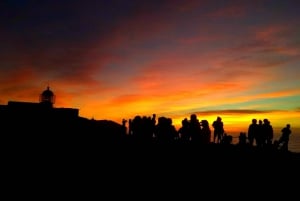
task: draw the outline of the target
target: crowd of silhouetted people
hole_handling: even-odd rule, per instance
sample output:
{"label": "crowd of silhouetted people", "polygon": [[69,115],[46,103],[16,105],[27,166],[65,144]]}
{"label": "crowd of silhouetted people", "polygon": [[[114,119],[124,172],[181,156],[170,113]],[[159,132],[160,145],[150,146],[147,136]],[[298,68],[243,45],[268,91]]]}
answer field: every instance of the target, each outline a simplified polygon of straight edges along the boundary
{"label": "crowd of silhouetted people", "polygon": [[251,119],[247,132],[240,132],[237,144],[233,144],[233,136],[226,132],[222,119],[219,115],[212,123],[205,119],[201,119],[195,114],[191,114],[190,117],[182,119],[181,124],[177,129],[174,125],[172,119],[164,116],[157,117],[155,113],[152,116],[145,116],[137,115],[130,119],[123,119],[122,124],[107,120],[98,120],[82,118],[81,117],[68,119],[63,117],[57,118],[50,116],[46,118],[30,119],[32,118],[6,118],[2,119],[2,128],[6,131],[6,135],[2,136],[7,139],[7,141],[22,147],[30,145],[37,146],[41,145],[68,147],[71,149],[81,147],[108,147],[116,145],[123,145],[130,147],[148,145],[167,145],[176,146],[197,148],[212,148],[217,149],[220,147],[226,147],[226,150],[236,147],[244,149],[275,150],[288,151],[289,138],[292,132],[290,124],[288,124],[281,130],[282,134],[278,139],[274,139],[274,133],[272,125],[268,119],[259,120],[255,119]]}
{"label": "crowd of silhouetted people", "polygon": [[[127,120],[123,119],[124,134],[129,137],[132,141],[142,143],[175,144],[173,143],[182,144],[190,144],[199,145],[218,144],[231,145],[233,142],[233,137],[225,132],[224,125],[221,117],[217,116],[216,120],[212,122],[212,130],[207,120],[199,120],[196,114],[191,114],[189,119],[185,118],[181,121],[181,125],[179,129],[176,129],[171,119],[164,116],[157,118],[155,113],[151,116],[143,116],[137,115],[132,119]],[[242,146],[253,147],[262,149],[267,148],[274,148],[280,150],[288,151],[289,136],[292,134],[290,124],[288,124],[281,130],[282,134],[279,139],[274,139],[274,133],[272,125],[268,119],[258,120],[253,118],[252,121],[248,128],[248,132],[240,132],[238,139],[238,146]]]}

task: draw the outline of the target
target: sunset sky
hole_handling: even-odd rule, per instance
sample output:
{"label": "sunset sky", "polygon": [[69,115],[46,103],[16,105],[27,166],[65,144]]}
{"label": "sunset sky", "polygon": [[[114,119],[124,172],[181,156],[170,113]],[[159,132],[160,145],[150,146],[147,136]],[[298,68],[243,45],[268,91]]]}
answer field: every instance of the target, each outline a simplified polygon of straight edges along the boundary
{"label": "sunset sky", "polygon": [[40,93],[49,85],[56,96],[55,107],[67,107],[78,108],[81,116],[86,118],[107,119],[121,123],[123,118],[128,119],[138,115],[150,116],[154,113],[172,118],[174,123],[178,128],[182,119],[194,113],[201,119],[207,119],[210,123],[221,115],[225,129],[239,130],[247,127],[253,118],[261,119],[268,118],[274,127],[283,127],[288,123],[292,124],[292,129],[300,127],[300,0],[167,0],[38,0],[2,0],[0,4],[0,104],[7,104],[9,100],[32,102],[38,102]]}

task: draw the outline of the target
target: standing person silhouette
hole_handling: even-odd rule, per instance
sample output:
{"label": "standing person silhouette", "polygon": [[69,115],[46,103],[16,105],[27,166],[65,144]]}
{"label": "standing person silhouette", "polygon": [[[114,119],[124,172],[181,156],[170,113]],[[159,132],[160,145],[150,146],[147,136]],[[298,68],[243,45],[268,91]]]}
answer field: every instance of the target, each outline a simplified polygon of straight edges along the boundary
{"label": "standing person silhouette", "polygon": [[265,147],[268,146],[272,145],[273,141],[273,139],[274,133],[273,128],[270,121],[268,119],[264,119],[263,122],[263,130],[264,134],[263,132],[264,137],[263,142]]}
{"label": "standing person silhouette", "polygon": [[283,151],[288,151],[288,147],[289,137],[290,136],[292,132],[291,131],[290,124],[287,124],[286,127],[285,127],[281,130],[282,134],[280,138],[279,139],[278,143]]}
{"label": "standing person silhouette", "polygon": [[254,142],[255,139],[256,142],[256,146],[258,143],[256,139],[257,139],[258,132],[258,128],[257,119],[252,119],[252,123],[249,125],[248,130],[248,137],[249,145],[252,146],[253,146]]}
{"label": "standing person silhouette", "polygon": [[214,137],[213,142],[216,143],[214,142],[218,143],[221,143],[224,133],[223,123],[221,117],[218,116],[216,120],[214,121],[212,125],[214,129]]}

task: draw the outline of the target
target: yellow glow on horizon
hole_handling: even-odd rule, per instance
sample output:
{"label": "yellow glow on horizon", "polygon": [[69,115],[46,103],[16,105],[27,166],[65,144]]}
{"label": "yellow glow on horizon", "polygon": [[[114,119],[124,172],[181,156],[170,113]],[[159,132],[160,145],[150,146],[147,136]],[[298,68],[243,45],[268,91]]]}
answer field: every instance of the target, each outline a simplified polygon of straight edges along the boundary
{"label": "yellow glow on horizon", "polygon": [[[292,127],[297,128],[299,127],[299,123],[300,111],[277,111],[275,112],[265,113],[245,114],[241,113],[237,114],[225,114],[219,113],[221,114],[206,115],[202,117],[198,115],[197,116],[200,121],[204,119],[208,120],[211,130],[213,131],[212,123],[215,121],[217,116],[221,116],[224,126],[225,132],[229,134],[234,133],[247,132],[248,128],[251,123],[252,119],[255,118],[258,120],[268,119],[276,132],[278,132],[278,129],[285,127],[285,125],[289,123]],[[185,118],[190,118],[190,115],[183,116],[177,117],[173,119],[173,124],[177,129],[181,127],[181,121]]]}

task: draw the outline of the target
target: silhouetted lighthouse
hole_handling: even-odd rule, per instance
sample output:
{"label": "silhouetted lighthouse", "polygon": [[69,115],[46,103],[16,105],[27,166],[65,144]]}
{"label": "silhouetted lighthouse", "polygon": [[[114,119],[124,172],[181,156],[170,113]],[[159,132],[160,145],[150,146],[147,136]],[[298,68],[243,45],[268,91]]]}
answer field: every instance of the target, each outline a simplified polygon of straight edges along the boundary
{"label": "silhouetted lighthouse", "polygon": [[[55,103],[55,96],[52,90],[51,92],[49,85],[39,96],[39,102],[8,101],[8,105],[0,105],[0,123],[2,119],[2,127],[7,124],[7,130],[9,130],[13,133],[24,133],[23,129],[27,128],[26,132],[35,133],[40,135],[40,128],[46,127],[47,132],[51,133],[53,130],[71,129],[74,123],[78,119],[79,115],[79,109],[73,108],[55,108],[53,104]],[[49,123],[52,125],[49,128]],[[11,125],[18,125],[16,126],[9,126]]]}
{"label": "silhouetted lighthouse", "polygon": [[47,89],[43,91],[40,95],[40,103],[48,106],[53,107],[53,105],[55,102],[55,96],[53,92],[51,91],[49,86],[47,86]]}

